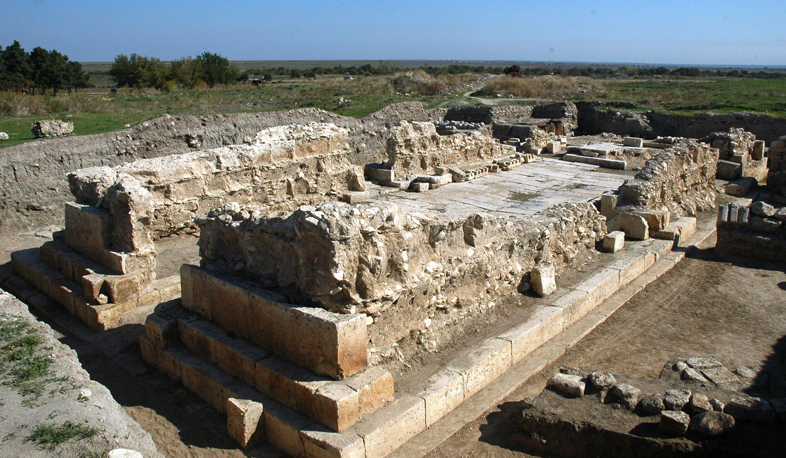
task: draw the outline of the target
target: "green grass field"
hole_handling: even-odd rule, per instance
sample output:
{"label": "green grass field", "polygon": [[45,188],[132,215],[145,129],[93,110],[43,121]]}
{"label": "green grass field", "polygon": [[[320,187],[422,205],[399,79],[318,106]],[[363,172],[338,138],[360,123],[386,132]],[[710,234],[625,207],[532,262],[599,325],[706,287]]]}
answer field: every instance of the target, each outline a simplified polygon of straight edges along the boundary
{"label": "green grass field", "polygon": [[[29,128],[35,120],[54,118],[74,122],[76,136],[111,131],[168,113],[173,115],[271,111],[307,107],[315,107],[347,116],[362,117],[393,103],[407,101],[420,101],[428,108],[457,102],[473,105],[482,103],[477,99],[464,97],[466,82],[481,78],[476,75],[442,76],[400,75],[359,77],[349,80],[339,76],[279,80],[256,87],[240,84],[229,87],[198,90],[176,90],[166,93],[153,90],[135,91],[125,88],[113,94],[106,88],[92,88],[73,95],[62,93],[57,96],[0,94],[0,131],[9,133],[10,140],[0,142],[0,148],[34,140]],[[592,80],[591,84],[567,78],[549,77],[549,93],[530,94],[538,85],[511,85],[509,96],[531,99],[615,102],[634,103],[637,109],[686,114],[708,111],[720,113],[736,111],[786,117],[786,80],[738,79],[668,79]],[[526,87],[529,92],[525,95],[515,93],[517,87]]]}

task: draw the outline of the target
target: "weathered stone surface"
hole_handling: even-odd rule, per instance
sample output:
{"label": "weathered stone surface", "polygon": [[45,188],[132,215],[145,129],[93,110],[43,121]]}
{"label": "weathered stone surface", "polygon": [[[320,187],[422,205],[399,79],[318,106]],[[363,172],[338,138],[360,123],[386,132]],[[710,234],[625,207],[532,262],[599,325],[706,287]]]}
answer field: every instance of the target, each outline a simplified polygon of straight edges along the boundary
{"label": "weathered stone surface", "polygon": [[702,369],[701,372],[707,379],[714,383],[718,385],[723,384],[733,383],[738,381],[737,377],[730,371],[726,368],[722,366],[718,367],[714,367]]}
{"label": "weathered stone surface", "polygon": [[649,229],[647,221],[642,217],[633,213],[621,212],[610,219],[607,223],[607,227],[609,231],[620,231],[624,232],[626,236],[632,239],[645,240],[649,238]]}
{"label": "weathered stone surface", "polygon": [[690,390],[684,389],[677,390],[675,389],[665,391],[664,400],[664,404],[667,410],[678,411],[682,410],[684,406],[688,403],[692,394]]}
{"label": "weathered stone surface", "polygon": [[554,387],[555,389],[568,396],[578,397],[584,395],[586,385],[581,376],[558,373],[551,377],[548,382],[548,385]]}
{"label": "weathered stone surface", "polygon": [[758,423],[769,423],[773,421],[775,416],[772,408],[766,400],[756,397],[741,397],[732,399],[724,408],[724,413],[731,415],[739,423],[743,422]]}
{"label": "weathered stone surface", "polygon": [[641,400],[640,404],[642,411],[649,415],[653,415],[658,414],[665,409],[662,395],[653,394],[645,397]]}
{"label": "weathered stone surface", "polygon": [[725,407],[725,404],[721,401],[715,398],[713,398],[709,401],[713,408],[713,411],[719,412],[723,412]]}
{"label": "weathered stone surface", "polygon": [[756,201],[750,206],[750,210],[754,215],[762,217],[770,217],[776,214],[776,209],[771,205],[763,201]]}
{"label": "weathered stone surface", "polygon": [[749,177],[743,177],[726,185],[724,188],[724,192],[728,195],[739,197],[744,197],[751,189],[757,185],[756,179]]}
{"label": "weathered stone surface", "polygon": [[601,196],[601,214],[607,218],[611,218],[614,214],[614,210],[617,205],[619,198],[619,196],[615,194],[607,192]]}
{"label": "weathered stone surface", "polygon": [[665,410],[661,413],[660,424],[660,431],[666,435],[678,437],[684,435],[688,430],[691,419],[686,412]]}
{"label": "weathered stone surface", "polygon": [[588,379],[592,384],[596,388],[600,390],[607,389],[613,387],[616,383],[616,379],[613,374],[607,371],[594,371],[588,375]]}
{"label": "weathered stone surface", "polygon": [[703,412],[712,411],[714,410],[712,405],[708,397],[704,394],[694,393],[691,397],[691,399],[687,405],[687,411],[692,415],[697,415]]}
{"label": "weathered stone surface", "polygon": [[765,142],[762,140],[756,140],[753,145],[751,152],[751,158],[755,160],[760,160],[764,158]]}
{"label": "weathered stone surface", "polygon": [[429,122],[410,122],[402,121],[400,126],[393,128],[387,143],[388,165],[399,175],[418,174],[425,172],[431,172],[435,166],[454,167],[462,168],[469,165],[482,163],[498,157],[509,156],[515,153],[515,147],[500,144],[495,140],[477,131],[471,131],[442,136],[437,133],[434,124]]}
{"label": "weathered stone surface", "polygon": [[685,380],[697,381],[698,382],[703,383],[708,381],[700,372],[693,368],[689,367],[682,371],[681,376],[682,379]]}
{"label": "weathered stone surface", "polygon": [[722,364],[714,358],[710,357],[691,357],[686,360],[687,365],[695,369],[699,370],[715,368],[722,367]]}
{"label": "weathered stone surface", "polygon": [[740,179],[742,175],[742,165],[738,163],[730,161],[724,160],[719,160],[717,168],[717,178],[732,181]]}
{"label": "weathered stone surface", "polygon": [[675,217],[688,215],[692,216],[699,212],[715,207],[715,177],[717,166],[717,153],[707,146],[692,140],[679,139],[672,146],[648,161],[642,171],[637,174],[634,180],[629,181],[620,188],[620,193],[623,200],[637,206],[649,209],[668,209]]}
{"label": "weathered stone surface", "polygon": [[694,433],[704,438],[711,438],[719,436],[731,430],[735,425],[735,419],[730,415],[725,413],[712,411],[705,411],[694,416],[690,421],[689,429]]}
{"label": "weathered stone surface", "polygon": [[555,279],[556,275],[556,271],[554,265],[549,263],[545,263],[534,267],[531,272],[530,277],[530,282],[533,289],[539,296],[544,297],[556,292],[556,283]]}
{"label": "weathered stone surface", "polygon": [[608,233],[604,239],[603,246],[603,251],[611,253],[614,253],[621,250],[624,246],[625,234],[623,231],[613,231]]}
{"label": "weathered stone surface", "polygon": [[239,443],[244,448],[256,442],[261,442],[265,440],[264,415],[264,408],[262,404],[251,400],[231,398],[227,400],[227,427],[229,436]]}
{"label": "weathered stone surface", "polygon": [[612,393],[618,397],[626,408],[630,410],[634,410],[638,403],[642,393],[639,389],[629,384],[622,383],[615,385],[612,389]]}
{"label": "weathered stone surface", "polygon": [[0,140],[7,140],[9,139],[9,135],[5,132],[0,132]]}
{"label": "weathered stone surface", "polygon": [[74,127],[73,123],[59,120],[43,120],[35,122],[31,127],[31,131],[36,138],[47,138],[64,136],[73,133]]}
{"label": "weathered stone surface", "polygon": [[639,147],[639,148],[643,146],[643,140],[642,138],[632,137],[625,137],[623,140],[623,144],[624,146],[633,147]]}

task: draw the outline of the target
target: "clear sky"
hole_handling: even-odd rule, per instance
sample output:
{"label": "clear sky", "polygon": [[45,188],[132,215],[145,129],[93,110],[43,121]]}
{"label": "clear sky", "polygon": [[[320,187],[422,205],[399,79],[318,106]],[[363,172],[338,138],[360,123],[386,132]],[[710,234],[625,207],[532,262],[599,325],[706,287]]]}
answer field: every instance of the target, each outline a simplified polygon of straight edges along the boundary
{"label": "clear sky", "polygon": [[134,53],[169,60],[210,51],[234,60],[483,60],[740,65],[786,65],[786,0],[740,1],[636,1],[474,1],[470,0],[432,1],[315,0],[265,1],[237,0],[212,1],[194,0],[0,0],[0,46],[5,47],[17,39],[27,51],[37,46],[57,50],[78,61],[112,61],[116,55]]}

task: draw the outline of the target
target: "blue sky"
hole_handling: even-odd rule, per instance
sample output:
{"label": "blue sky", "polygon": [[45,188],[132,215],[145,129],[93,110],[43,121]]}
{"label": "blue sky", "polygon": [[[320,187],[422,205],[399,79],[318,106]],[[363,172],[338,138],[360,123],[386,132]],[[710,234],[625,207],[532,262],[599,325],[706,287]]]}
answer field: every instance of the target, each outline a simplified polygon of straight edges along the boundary
{"label": "blue sky", "polygon": [[166,1],[74,0],[0,0],[0,46],[5,47],[17,39],[27,51],[37,46],[57,50],[78,61],[112,61],[116,55],[135,53],[169,60],[210,51],[235,60],[331,60],[338,59],[379,60],[483,60],[646,63],[714,65],[786,65],[786,1],[713,2],[684,0],[638,1],[479,1],[463,0],[441,1],[254,1],[226,0],[221,2],[170,0]]}

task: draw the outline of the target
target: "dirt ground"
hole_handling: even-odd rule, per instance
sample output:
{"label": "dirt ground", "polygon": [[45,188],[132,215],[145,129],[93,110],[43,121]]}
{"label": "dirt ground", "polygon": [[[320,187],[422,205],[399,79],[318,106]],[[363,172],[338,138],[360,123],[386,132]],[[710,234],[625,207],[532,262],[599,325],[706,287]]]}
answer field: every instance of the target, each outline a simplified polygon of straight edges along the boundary
{"label": "dirt ground", "polygon": [[769,378],[770,397],[786,397],[786,288],[786,265],[717,257],[712,250],[716,240],[713,235],[668,272],[635,296],[606,321],[551,365],[521,386],[501,403],[461,429],[429,454],[428,458],[447,457],[470,457],[518,458],[534,456],[517,449],[510,439],[519,411],[519,402],[526,397],[538,395],[545,387],[547,379],[563,365],[605,370],[637,377],[657,378],[664,364],[673,357],[714,356],[728,367],[745,366],[761,368]]}

